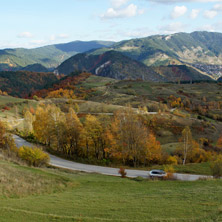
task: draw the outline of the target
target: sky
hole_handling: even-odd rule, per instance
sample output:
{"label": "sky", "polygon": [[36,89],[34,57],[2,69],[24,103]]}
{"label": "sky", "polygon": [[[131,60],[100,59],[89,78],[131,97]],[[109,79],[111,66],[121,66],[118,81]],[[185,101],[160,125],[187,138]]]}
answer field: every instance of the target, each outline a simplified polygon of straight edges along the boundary
{"label": "sky", "polygon": [[0,42],[0,49],[21,47],[28,48],[34,48],[46,45],[68,42],[78,40],[86,41],[95,40],[100,40],[119,41],[127,39],[144,37],[159,34],[170,34],[180,32],[209,31],[222,32],[222,0],[9,0],[5,1],[1,0],[0,9],[0,25],[1,29]]}

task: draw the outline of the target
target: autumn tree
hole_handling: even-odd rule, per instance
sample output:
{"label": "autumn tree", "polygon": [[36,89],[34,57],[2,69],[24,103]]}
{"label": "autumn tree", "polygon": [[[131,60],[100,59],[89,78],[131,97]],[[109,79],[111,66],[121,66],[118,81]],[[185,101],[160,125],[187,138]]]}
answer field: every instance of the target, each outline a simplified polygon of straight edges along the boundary
{"label": "autumn tree", "polygon": [[67,146],[67,154],[72,155],[77,155],[77,156],[82,154],[81,146],[83,138],[83,126],[74,110],[71,107],[66,115],[66,128]]}
{"label": "autumn tree", "polygon": [[222,148],[222,136],[220,136],[217,142],[217,146],[218,148]]}
{"label": "autumn tree", "polygon": [[160,164],[163,157],[162,156],[162,149],[159,141],[156,140],[156,138],[153,133],[149,133],[147,140],[147,144],[146,159],[146,163],[151,164]]}
{"label": "autumn tree", "polygon": [[30,132],[31,134],[33,130],[32,122],[33,124],[34,117],[31,112],[27,110],[24,115],[24,132],[27,136]]}
{"label": "autumn tree", "polygon": [[0,150],[6,150],[8,151],[15,147],[15,144],[13,139],[11,135],[8,135],[6,131],[6,127],[4,123],[0,121]]}
{"label": "autumn tree", "polygon": [[51,141],[52,133],[50,127],[49,111],[50,107],[49,105],[47,106],[43,104],[43,105],[38,106],[36,112],[35,119],[33,123],[33,127],[34,133],[36,137],[38,140],[46,145],[50,146],[51,145]]}
{"label": "autumn tree", "polygon": [[0,147],[2,150],[5,146],[5,137],[6,133],[5,124],[4,126],[3,122],[0,121]]}
{"label": "autumn tree", "polygon": [[182,132],[183,144],[183,165],[187,164],[186,163],[188,153],[192,148],[192,136],[191,131],[188,125]]}
{"label": "autumn tree", "polygon": [[60,88],[60,89],[49,92],[47,98],[65,98],[70,99],[74,99],[77,97],[74,95],[74,91],[72,90],[64,89]]}
{"label": "autumn tree", "polygon": [[65,127],[66,129],[65,115],[60,109],[60,108],[54,105],[50,105],[48,111],[48,128],[51,135],[51,144],[57,151],[61,151],[64,152],[66,144],[66,134]]}
{"label": "autumn tree", "polygon": [[[142,122],[135,113],[132,108],[129,107],[128,109],[118,111],[115,115],[114,120],[112,126],[112,131],[114,135],[116,142],[114,149],[111,149],[111,153],[114,153],[114,155],[120,155],[124,162],[128,160],[132,161],[134,166],[136,166],[140,163],[145,163],[146,161],[150,161],[157,158],[158,154],[160,146],[154,138],[154,136],[149,133],[147,129]],[[157,147],[158,145],[158,149],[156,149]]]}
{"label": "autumn tree", "polygon": [[211,167],[212,173],[215,178],[219,178],[222,177],[222,155],[218,155],[216,159],[211,163]]}
{"label": "autumn tree", "polygon": [[105,158],[106,140],[106,133],[105,129],[99,119],[94,116],[90,115],[87,115],[84,123],[85,133],[86,133],[85,136],[87,149],[92,150],[94,151],[94,155],[96,158],[97,159]]}

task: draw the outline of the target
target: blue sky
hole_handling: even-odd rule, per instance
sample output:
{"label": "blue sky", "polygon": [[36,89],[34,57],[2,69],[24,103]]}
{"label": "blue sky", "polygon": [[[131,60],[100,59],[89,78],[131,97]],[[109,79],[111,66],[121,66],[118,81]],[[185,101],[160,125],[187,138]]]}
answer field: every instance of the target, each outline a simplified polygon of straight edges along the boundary
{"label": "blue sky", "polygon": [[222,32],[222,0],[9,0],[1,2],[0,25],[1,29],[0,44],[0,48],[22,47],[31,48],[46,45],[77,40],[106,40],[119,41],[125,39],[143,37],[156,34],[169,34],[179,32],[189,32],[202,30]]}

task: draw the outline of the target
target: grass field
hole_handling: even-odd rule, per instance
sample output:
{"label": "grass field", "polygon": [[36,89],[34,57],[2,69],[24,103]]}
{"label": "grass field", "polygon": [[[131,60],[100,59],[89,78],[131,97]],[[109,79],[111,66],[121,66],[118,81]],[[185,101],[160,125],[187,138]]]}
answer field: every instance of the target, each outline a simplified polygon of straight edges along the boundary
{"label": "grass field", "polygon": [[[13,221],[23,222],[30,221],[34,222],[37,221],[84,221],[88,222],[95,221],[183,221],[198,221],[205,222],[222,220],[222,180],[216,180],[189,182],[171,181],[153,181],[130,179],[124,179],[117,177],[90,174],[53,169],[36,169],[15,165],[4,161],[0,161],[0,172],[2,172],[2,165],[6,168],[13,170],[15,174],[26,175],[35,178],[30,184],[33,188],[33,192],[19,197],[11,195],[10,197],[3,196],[0,192],[0,221],[8,222]],[[45,188],[44,186],[39,194],[34,184],[38,182],[40,177],[43,184],[44,179],[50,181]],[[23,187],[23,180],[21,180],[17,185]],[[4,180],[5,176],[1,174],[0,181]],[[58,184],[63,183],[61,190]],[[0,186],[2,190],[1,182]]]}
{"label": "grass field", "polygon": [[[34,100],[29,100],[17,98],[9,96],[1,96],[0,94],[0,118],[21,118],[23,109],[26,107],[31,107],[36,108],[38,102]],[[8,107],[9,109],[10,110],[1,111],[4,110],[4,107]]]}

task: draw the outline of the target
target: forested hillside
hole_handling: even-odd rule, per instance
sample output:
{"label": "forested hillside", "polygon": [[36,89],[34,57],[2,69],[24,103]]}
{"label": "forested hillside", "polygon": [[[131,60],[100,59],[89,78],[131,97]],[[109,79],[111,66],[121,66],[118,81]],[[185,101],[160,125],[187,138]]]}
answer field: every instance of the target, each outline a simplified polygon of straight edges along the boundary
{"label": "forested hillside", "polygon": [[28,97],[30,94],[36,90],[44,88],[46,85],[56,81],[57,80],[57,76],[52,73],[42,73],[23,71],[19,71],[17,72],[0,72],[0,90],[4,91],[11,95],[21,97]]}

